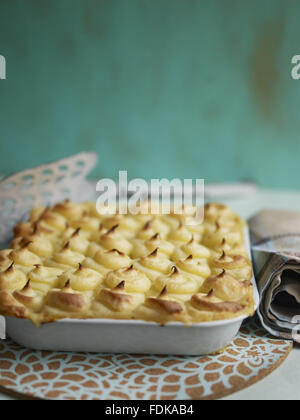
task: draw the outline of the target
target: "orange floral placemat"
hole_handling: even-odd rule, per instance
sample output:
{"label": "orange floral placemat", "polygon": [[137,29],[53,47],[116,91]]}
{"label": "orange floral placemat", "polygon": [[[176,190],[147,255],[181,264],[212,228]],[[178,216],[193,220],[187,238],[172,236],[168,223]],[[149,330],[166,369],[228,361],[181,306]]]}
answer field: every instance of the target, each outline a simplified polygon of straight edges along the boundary
{"label": "orange floral placemat", "polygon": [[23,348],[9,340],[0,342],[0,390],[18,397],[27,398],[71,400],[102,399],[135,399],[139,400],[156,399],[217,399],[238,391],[262,379],[274,370],[286,359],[293,347],[292,342],[275,339],[269,336],[261,327],[258,320],[255,318],[245,324],[236,339],[222,354],[205,357],[134,355],[120,354],[96,354],[60,353],[33,351]]}

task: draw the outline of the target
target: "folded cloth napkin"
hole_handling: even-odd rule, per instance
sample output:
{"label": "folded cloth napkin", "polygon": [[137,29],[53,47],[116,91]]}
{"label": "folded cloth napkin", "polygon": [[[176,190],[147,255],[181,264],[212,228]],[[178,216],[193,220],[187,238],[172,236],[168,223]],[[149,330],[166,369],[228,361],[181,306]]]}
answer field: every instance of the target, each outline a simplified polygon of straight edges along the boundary
{"label": "folded cloth napkin", "polygon": [[254,267],[260,295],[260,305],[258,311],[259,316],[263,325],[269,333],[275,336],[296,341],[300,343],[300,301],[300,213],[296,212],[272,210],[265,210],[252,218],[249,222],[251,233],[252,246],[254,262]]}

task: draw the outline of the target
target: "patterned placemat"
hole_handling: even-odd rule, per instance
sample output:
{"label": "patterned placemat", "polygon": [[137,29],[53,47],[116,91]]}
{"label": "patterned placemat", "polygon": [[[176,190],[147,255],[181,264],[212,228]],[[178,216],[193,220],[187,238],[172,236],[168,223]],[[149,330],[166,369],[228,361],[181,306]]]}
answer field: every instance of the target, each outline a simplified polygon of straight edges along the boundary
{"label": "patterned placemat", "polygon": [[273,339],[263,329],[255,318],[246,323],[235,340],[222,354],[206,357],[164,356],[150,356],[119,354],[120,355],[41,352],[25,349],[9,340],[0,342],[0,386],[2,391],[21,398],[57,399],[64,400],[135,399],[139,400],[156,399],[160,400],[169,399],[217,399],[238,391],[262,379],[274,370],[286,359],[293,347],[292,342]]}

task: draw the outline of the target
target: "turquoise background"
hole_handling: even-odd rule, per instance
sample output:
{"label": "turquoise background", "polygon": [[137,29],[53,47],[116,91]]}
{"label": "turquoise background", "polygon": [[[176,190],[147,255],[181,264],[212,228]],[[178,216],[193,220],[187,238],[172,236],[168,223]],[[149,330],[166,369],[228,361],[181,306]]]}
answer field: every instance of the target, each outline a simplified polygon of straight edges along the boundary
{"label": "turquoise background", "polygon": [[267,187],[299,187],[300,82],[291,79],[291,57],[300,53],[300,0],[4,0],[0,0],[0,53],[7,59],[7,81],[0,80],[0,125],[1,129],[0,172],[8,173],[85,150],[96,150],[101,158],[95,175],[115,178],[120,170],[128,169],[130,177],[156,178],[165,177],[205,178],[207,182],[252,179]]}

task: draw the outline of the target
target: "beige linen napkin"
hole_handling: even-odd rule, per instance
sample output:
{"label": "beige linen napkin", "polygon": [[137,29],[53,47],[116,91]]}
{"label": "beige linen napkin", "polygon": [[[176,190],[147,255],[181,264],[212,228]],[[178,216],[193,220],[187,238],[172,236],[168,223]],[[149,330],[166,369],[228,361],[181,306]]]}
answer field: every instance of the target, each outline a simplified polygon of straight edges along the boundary
{"label": "beige linen napkin", "polygon": [[299,333],[300,329],[300,213],[296,212],[272,210],[265,210],[252,218],[249,222],[251,233],[253,257],[254,257],[254,267],[260,295],[260,304],[258,312],[262,323],[267,330],[272,334],[278,337],[289,339],[300,342],[300,337]]}

